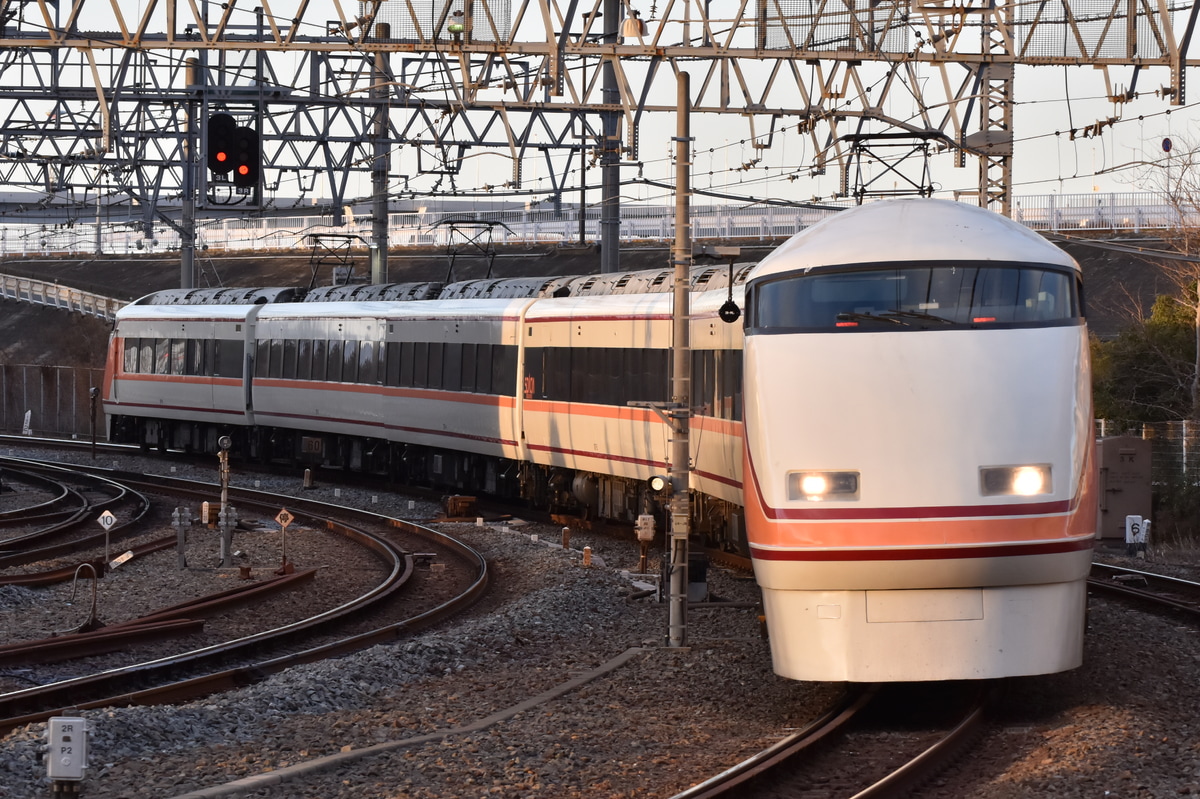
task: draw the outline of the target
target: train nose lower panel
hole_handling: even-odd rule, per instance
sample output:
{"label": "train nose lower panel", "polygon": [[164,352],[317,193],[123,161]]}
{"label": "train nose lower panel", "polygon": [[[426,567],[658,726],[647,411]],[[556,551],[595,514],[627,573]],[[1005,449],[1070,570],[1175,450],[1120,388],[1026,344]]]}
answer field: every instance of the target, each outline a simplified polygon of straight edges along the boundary
{"label": "train nose lower panel", "polygon": [[797,591],[763,589],[775,673],[798,680],[871,682],[984,679],[1052,673],[1078,667],[1082,661],[1086,599],[1086,582],[1073,582],[975,589],[934,589],[891,591]]}

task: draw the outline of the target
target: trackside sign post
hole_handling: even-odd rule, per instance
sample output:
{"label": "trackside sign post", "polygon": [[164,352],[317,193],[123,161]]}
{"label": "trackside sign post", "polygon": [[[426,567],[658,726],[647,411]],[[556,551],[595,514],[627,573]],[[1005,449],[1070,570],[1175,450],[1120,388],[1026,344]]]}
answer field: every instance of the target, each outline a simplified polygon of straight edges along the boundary
{"label": "trackside sign post", "polygon": [[105,529],[105,548],[104,561],[107,565],[109,561],[109,532],[116,523],[117,519],[109,510],[104,510],[96,521]]}
{"label": "trackside sign post", "polygon": [[286,539],[287,527],[294,521],[294,517],[285,507],[276,515],[275,520],[281,527],[282,557],[281,567],[278,573],[285,574],[291,573],[293,569],[287,558]]}

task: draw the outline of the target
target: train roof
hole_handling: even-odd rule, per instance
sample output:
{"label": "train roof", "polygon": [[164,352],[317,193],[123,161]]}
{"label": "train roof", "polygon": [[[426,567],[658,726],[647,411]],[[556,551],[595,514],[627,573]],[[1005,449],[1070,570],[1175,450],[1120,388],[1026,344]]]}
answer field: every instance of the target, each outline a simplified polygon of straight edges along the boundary
{"label": "train roof", "polygon": [[255,288],[233,287],[215,288],[169,289],[153,293],[136,300],[133,304],[158,306],[175,305],[251,305],[294,301],[304,293],[300,290],[288,287]]}
{"label": "train roof", "polygon": [[[491,300],[653,294],[673,291],[674,269],[659,269],[577,276],[494,278],[469,280],[446,284],[438,282],[421,282],[378,284],[354,284],[320,287],[307,291],[297,288],[229,288],[173,289],[156,292],[137,300],[132,304],[147,306],[236,305],[363,302],[399,302],[441,300]],[[735,286],[743,286],[755,263],[735,263],[731,269],[729,265],[697,264],[691,268],[690,285],[694,293],[727,288],[731,278]]]}
{"label": "train roof", "polygon": [[117,322],[137,320],[169,320],[190,321],[195,320],[218,321],[244,321],[255,310],[256,306],[243,304],[231,305],[201,306],[197,304],[185,305],[168,304],[158,305],[146,304],[139,301],[119,309],[116,315]]}
{"label": "train roof", "polygon": [[[532,298],[626,295],[670,292],[673,287],[673,268],[576,276],[503,278],[462,281],[447,285],[436,299],[473,299],[515,297]],[[729,286],[729,266],[704,265],[692,266],[690,280],[693,292],[706,291]],[[734,264],[733,274],[735,286],[744,282],[753,264]]]}
{"label": "train roof", "polygon": [[487,300],[436,300],[416,302],[376,301],[333,301],[317,303],[296,303],[269,305],[263,308],[256,318],[261,322],[277,319],[343,319],[357,317],[387,319],[414,318],[437,318],[477,320],[508,316],[514,318],[529,301],[522,298]]}
{"label": "train roof", "polygon": [[924,198],[905,198],[880,201],[842,211],[794,235],[759,263],[751,277],[755,279],[768,275],[804,269],[862,263],[921,261],[1000,261],[1050,264],[1080,269],[1078,263],[1065,252],[1028,228],[996,213],[964,203]]}
{"label": "train roof", "polygon": [[315,288],[302,297],[304,302],[382,301],[406,301],[436,299],[442,292],[445,284],[438,282],[415,282],[411,283],[363,284],[338,285]]}

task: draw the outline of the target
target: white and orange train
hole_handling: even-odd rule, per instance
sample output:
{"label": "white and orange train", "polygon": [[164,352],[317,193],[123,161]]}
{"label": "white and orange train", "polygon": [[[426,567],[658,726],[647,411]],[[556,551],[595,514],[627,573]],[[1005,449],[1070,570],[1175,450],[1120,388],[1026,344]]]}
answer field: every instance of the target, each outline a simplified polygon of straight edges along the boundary
{"label": "white and orange train", "polygon": [[[990,212],[941,200],[884,201],[842,212],[798,234],[757,265],[693,270],[691,473],[696,538],[750,555],[763,593],[775,670],[787,678],[830,681],[981,679],[1062,671],[1080,665],[1096,505],[1087,337],[1078,264],[1034,233]],[[645,481],[669,467],[669,427],[647,404],[668,401],[671,334],[671,272],[322,289],[297,302],[291,289],[167,293],[142,299],[118,313],[103,392],[111,440],[212,452],[225,434],[242,455],[392,473],[403,480],[526,498],[539,506],[581,509],[598,517],[632,520],[654,501]],[[745,324],[724,324],[718,315],[731,281]]]}

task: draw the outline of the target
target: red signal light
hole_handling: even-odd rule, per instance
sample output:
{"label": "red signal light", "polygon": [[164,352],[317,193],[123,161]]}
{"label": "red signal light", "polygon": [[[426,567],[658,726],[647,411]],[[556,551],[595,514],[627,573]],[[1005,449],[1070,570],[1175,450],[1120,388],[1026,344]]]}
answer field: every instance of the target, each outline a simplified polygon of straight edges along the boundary
{"label": "red signal light", "polygon": [[207,122],[206,143],[207,161],[209,169],[214,175],[226,175],[232,166],[231,150],[234,144],[234,137],[237,127],[234,117],[226,113],[219,113],[211,116]]}

